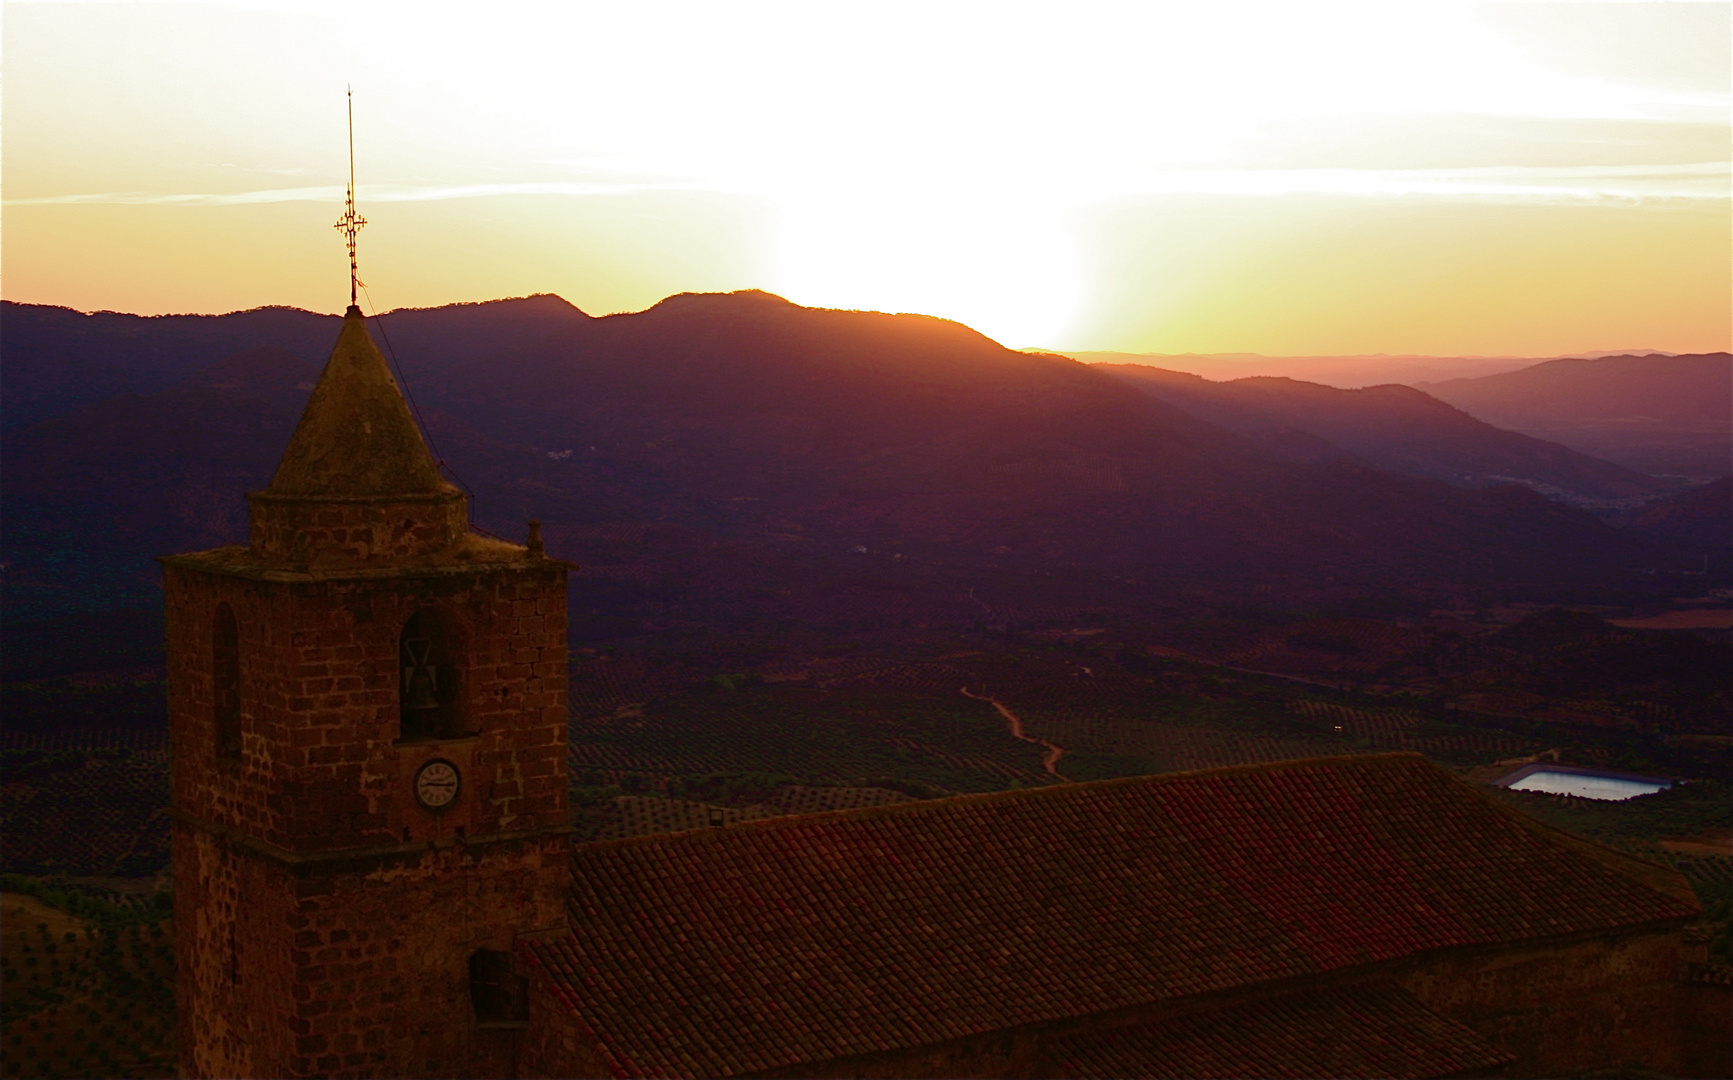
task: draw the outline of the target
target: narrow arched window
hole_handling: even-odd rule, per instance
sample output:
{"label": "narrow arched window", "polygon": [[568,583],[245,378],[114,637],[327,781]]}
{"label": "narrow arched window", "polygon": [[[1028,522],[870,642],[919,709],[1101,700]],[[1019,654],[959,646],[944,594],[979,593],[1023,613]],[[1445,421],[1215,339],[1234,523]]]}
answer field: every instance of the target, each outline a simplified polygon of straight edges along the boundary
{"label": "narrow arched window", "polygon": [[461,716],[457,661],[460,645],[456,628],[448,615],[434,609],[424,609],[411,617],[405,625],[400,638],[400,739],[407,740],[449,738],[466,733]]}
{"label": "narrow arched window", "polygon": [[212,641],[212,691],[215,749],[220,758],[239,759],[242,751],[242,715],[240,685],[240,657],[238,623],[232,608],[226,602],[218,604],[213,618]]}

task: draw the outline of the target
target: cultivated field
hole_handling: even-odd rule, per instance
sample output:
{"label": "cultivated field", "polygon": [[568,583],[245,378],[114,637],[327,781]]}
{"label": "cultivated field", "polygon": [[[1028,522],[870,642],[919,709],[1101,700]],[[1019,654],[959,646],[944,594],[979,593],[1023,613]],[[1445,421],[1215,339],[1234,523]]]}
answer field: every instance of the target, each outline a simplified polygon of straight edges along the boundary
{"label": "cultivated field", "polygon": [[110,733],[98,730],[80,746],[74,732],[62,733],[54,742],[68,749],[9,749],[4,752],[4,785],[0,789],[0,819],[3,823],[5,869],[11,872],[109,877],[146,877],[166,869],[168,858],[168,762],[162,748],[139,750],[113,747]]}
{"label": "cultivated field", "polygon": [[147,912],[130,914],[105,905],[98,918],[82,918],[24,893],[0,893],[0,958],[2,962],[4,1027],[0,1031],[0,1068],[7,1077],[166,1077],[174,1075],[173,925],[168,919],[152,919]]}

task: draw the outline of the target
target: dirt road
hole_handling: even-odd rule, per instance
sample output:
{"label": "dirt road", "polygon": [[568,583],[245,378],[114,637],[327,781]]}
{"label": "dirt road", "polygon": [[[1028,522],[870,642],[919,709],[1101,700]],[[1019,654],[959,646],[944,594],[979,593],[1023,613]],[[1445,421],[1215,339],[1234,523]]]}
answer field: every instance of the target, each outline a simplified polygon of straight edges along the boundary
{"label": "dirt road", "polygon": [[1008,721],[1010,733],[1017,739],[1042,746],[1046,749],[1042,764],[1044,771],[1063,782],[1071,782],[1057,770],[1057,763],[1065,752],[1063,748],[1045,740],[1029,736],[1024,733],[1021,720],[1002,703],[993,698],[975,694],[964,687],[960,692],[969,698],[990,703]]}

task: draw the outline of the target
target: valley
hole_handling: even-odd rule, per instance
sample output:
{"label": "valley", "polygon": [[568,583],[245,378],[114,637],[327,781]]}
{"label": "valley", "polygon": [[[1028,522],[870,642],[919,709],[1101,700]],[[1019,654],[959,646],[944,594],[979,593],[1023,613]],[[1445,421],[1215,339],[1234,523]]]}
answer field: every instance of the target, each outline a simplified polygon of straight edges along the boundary
{"label": "valley", "polygon": [[[1494,788],[1499,799],[1566,829],[1680,868],[1725,928],[1733,853],[1720,850],[1733,774],[1733,650],[1723,619],[1733,578],[1733,509],[1725,480],[1694,484],[1500,427],[1410,387],[1347,390],[1267,376],[1217,382],[1170,371],[1012,352],[942,319],[803,309],[764,293],[674,297],[640,314],[594,319],[553,297],[389,314],[383,322],[446,475],[471,492],[475,527],[518,542],[534,517],[552,556],[572,561],[569,758],[572,823],[587,840],[721,826],[773,816],[1131,776],[1364,753],[1419,753],[1483,785],[1533,760],[1677,777],[1683,784],[1623,809]],[[157,555],[243,541],[247,493],[266,485],[311,388],[332,321],[289,309],[149,320],[8,305],[4,546],[4,867],[19,888],[114,901],[168,890],[168,767]],[[8,1058],[44,1075],[156,1075],[169,1020],[142,998],[127,1014],[53,987],[1,1034]],[[145,961],[167,924],[137,922]],[[8,963],[35,939],[6,937]]]}

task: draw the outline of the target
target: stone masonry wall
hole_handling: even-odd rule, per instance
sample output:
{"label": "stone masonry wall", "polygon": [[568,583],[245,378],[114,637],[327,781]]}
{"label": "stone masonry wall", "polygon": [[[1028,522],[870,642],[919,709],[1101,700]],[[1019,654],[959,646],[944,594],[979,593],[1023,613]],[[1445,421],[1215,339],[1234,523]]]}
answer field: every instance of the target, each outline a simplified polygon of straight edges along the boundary
{"label": "stone masonry wall", "polygon": [[1685,1041],[1683,932],[1675,926],[1563,943],[1526,943],[1505,948],[1450,951],[1416,965],[1398,981],[1423,1004],[1476,1030],[1486,1039],[1518,1056],[1506,1071],[1513,1076],[1562,1076],[1631,1068],[1668,1075],[1680,1075]]}
{"label": "stone masonry wall", "polygon": [[578,1080],[583,1077],[604,1080],[615,1076],[592,1036],[562,1002],[532,980],[530,991],[529,1026],[525,1033],[514,1077],[544,1080]]}
{"label": "stone masonry wall", "polygon": [[[229,557],[221,552],[173,558],[166,566],[176,908],[181,1069],[188,1076],[510,1076],[522,1032],[478,1027],[470,1002],[468,959],[476,949],[510,949],[516,934],[560,927],[570,874],[565,800],[566,636],[565,565],[550,561],[469,567],[447,566],[350,576],[206,572],[199,560]],[[436,607],[462,643],[455,663],[465,737],[399,741],[399,634],[413,613]],[[216,749],[212,633],[218,604],[230,604],[240,629],[241,755],[224,759]],[[413,799],[414,769],[434,755],[456,762],[463,773],[462,796],[443,812],[429,813]]]}
{"label": "stone masonry wall", "polygon": [[282,923],[294,900],[289,894],[267,887],[268,867],[257,858],[224,845],[209,833],[176,823],[172,838],[175,866],[177,1043],[180,1053],[180,1075],[191,1077],[269,1076],[265,1062],[286,1061],[292,1048],[291,1030],[286,1024],[273,1028],[260,1022],[261,1017],[286,1015],[293,1006],[284,972],[290,943],[282,934],[272,935],[267,928]]}
{"label": "stone masonry wall", "polygon": [[479,851],[455,843],[381,860],[364,872],[355,867],[294,871],[183,827],[175,842],[187,850],[176,870],[199,875],[176,888],[177,913],[195,933],[177,935],[182,1073],[188,1076],[500,1077],[514,1075],[519,1031],[479,1028],[471,1006],[468,959],[477,949],[509,949],[516,935],[560,926],[569,878],[567,843],[559,836],[491,845]]}
{"label": "stone masonry wall", "polygon": [[[1041,1047],[1047,1040],[1164,1019],[1199,1009],[1231,1008],[1271,997],[1363,981],[1394,979],[1431,1009],[1469,1025],[1490,1042],[1518,1056],[1497,1075],[1524,1076],[1578,1075],[1621,1068],[1680,1076],[1683,1038],[1680,927],[1635,931],[1570,942],[1526,942],[1504,947],[1449,950],[1399,961],[1196,999],[1152,1003],[1106,1016],[1072,1018],[936,1044],[850,1058],[803,1063],[764,1074],[771,1077],[963,1077],[1055,1075]],[[595,1040],[560,1006],[552,987],[539,983],[531,990],[534,1029],[524,1057],[525,1076],[608,1076]]]}
{"label": "stone masonry wall", "polygon": [[294,998],[293,1014],[283,1019],[297,1038],[283,1075],[414,1076],[511,1076],[518,1032],[479,1030],[470,1004],[468,960],[476,949],[510,950],[515,934],[560,927],[569,879],[568,846],[563,836],[493,846],[480,853],[458,845],[432,850],[415,859],[394,860],[365,874],[305,878],[292,882],[297,902],[287,927],[294,934],[288,973]]}
{"label": "stone masonry wall", "polygon": [[[521,831],[567,824],[564,783],[566,668],[565,569],[555,562],[530,563],[468,575],[407,573],[355,580],[257,581],[167,568],[171,738],[175,806],[198,820],[233,828],[290,851],[310,852],[449,836]],[[424,607],[440,608],[460,626],[465,648],[458,670],[461,714],[474,735],[460,750],[466,761],[463,804],[434,818],[414,804],[407,777],[422,759],[443,754],[439,744],[398,744],[399,634],[410,616]],[[227,761],[216,754],[212,697],[211,634],[216,605],[224,600],[234,608],[240,630],[242,755]]]}
{"label": "stone masonry wall", "polygon": [[1723,982],[1693,981],[1684,988],[1683,1018],[1686,1028],[1686,1039],[1679,1076],[1715,1078],[1733,1077],[1733,986]]}
{"label": "stone masonry wall", "polygon": [[446,553],[464,539],[468,531],[466,502],[460,492],[394,499],[298,499],[256,493],[250,496],[250,547],[260,557],[305,567],[334,567],[379,564]]}

